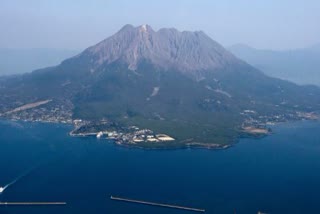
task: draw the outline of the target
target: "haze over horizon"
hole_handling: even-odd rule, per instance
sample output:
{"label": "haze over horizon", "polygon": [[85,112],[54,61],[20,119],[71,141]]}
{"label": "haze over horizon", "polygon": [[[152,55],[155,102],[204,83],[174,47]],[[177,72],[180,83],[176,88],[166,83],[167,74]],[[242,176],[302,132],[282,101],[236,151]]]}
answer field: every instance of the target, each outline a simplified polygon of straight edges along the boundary
{"label": "haze over horizon", "polygon": [[320,2],[313,0],[306,2],[294,0],[254,2],[247,0],[215,2],[209,1],[202,1],[195,4],[191,1],[170,1],[166,0],[161,2],[135,1],[120,0],[115,2],[95,0],[90,2],[84,1],[63,1],[59,0],[52,2],[35,0],[29,1],[3,0],[0,9],[0,24],[4,30],[0,36],[0,48],[46,48],[80,50],[88,47],[112,35],[127,23],[136,26],[148,24],[155,30],[174,27],[181,31],[191,31],[202,30],[212,38],[225,46],[241,43],[257,48],[278,50],[303,48],[320,43],[318,36],[320,32],[317,22],[320,18]]}

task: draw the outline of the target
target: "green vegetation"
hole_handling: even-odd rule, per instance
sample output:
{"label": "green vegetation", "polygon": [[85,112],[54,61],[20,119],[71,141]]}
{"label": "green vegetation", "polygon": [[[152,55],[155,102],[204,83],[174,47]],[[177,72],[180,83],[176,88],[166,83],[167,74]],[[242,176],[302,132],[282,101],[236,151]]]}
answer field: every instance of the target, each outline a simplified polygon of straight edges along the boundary
{"label": "green vegetation", "polygon": [[[315,87],[303,87],[284,81],[268,77],[248,65],[241,67],[231,67],[227,70],[212,72],[207,72],[206,78],[198,81],[176,70],[160,70],[145,62],[136,71],[128,70],[126,66],[118,62],[108,65],[102,65],[93,72],[88,72],[88,66],[90,59],[82,59],[65,61],[59,66],[42,70],[15,78],[0,81],[2,85],[0,92],[6,96],[0,97],[0,107],[2,112],[15,106],[8,106],[8,99],[21,102],[20,104],[38,101],[40,99],[50,99],[63,101],[67,100],[72,102],[73,119],[82,119],[92,121],[99,121],[103,119],[115,122],[122,127],[135,126],[152,130],[156,133],[163,133],[172,136],[177,141],[165,143],[140,143],[139,146],[164,148],[168,146],[173,147],[181,147],[187,143],[213,144],[228,145],[236,142],[238,138],[246,135],[240,131],[242,124],[249,119],[255,123],[263,123],[274,117],[280,115],[282,119],[296,119],[296,112],[310,112],[319,110],[320,96],[320,90]],[[244,114],[245,109],[255,113],[249,114]]]}

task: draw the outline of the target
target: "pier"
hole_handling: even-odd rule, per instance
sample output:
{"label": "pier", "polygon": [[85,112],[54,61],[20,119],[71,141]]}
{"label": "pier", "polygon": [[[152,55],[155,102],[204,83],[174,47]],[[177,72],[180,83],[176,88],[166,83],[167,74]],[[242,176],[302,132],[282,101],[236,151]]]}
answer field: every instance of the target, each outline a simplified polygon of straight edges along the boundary
{"label": "pier", "polygon": [[197,212],[205,212],[205,210],[203,209],[201,209],[189,207],[175,205],[165,204],[153,202],[144,201],[140,200],[129,199],[127,198],[123,198],[111,196],[110,199],[113,200],[125,202],[141,204],[154,206],[170,208],[184,210],[192,211]]}
{"label": "pier", "polygon": [[61,205],[65,205],[68,203],[64,202],[0,202],[0,206],[40,206],[55,205],[53,206]]}

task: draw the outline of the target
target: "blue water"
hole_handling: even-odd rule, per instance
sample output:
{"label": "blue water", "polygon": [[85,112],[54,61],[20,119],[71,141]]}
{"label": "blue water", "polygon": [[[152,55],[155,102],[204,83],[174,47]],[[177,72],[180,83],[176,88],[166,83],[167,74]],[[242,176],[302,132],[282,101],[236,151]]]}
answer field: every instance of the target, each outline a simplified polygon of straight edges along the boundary
{"label": "blue water", "polygon": [[8,187],[0,197],[1,201],[66,201],[68,206],[46,207],[0,207],[0,214],[23,213],[34,214],[51,213],[65,213],[90,214],[113,213],[165,214],[191,213],[186,211],[117,202],[109,199],[110,195],[174,204],[183,205],[206,209],[206,213],[256,213],[260,211],[270,213],[320,213],[320,122],[302,122],[283,124],[273,127],[275,134],[262,139],[243,139],[235,146],[229,149],[218,151],[195,149],[156,151],[150,151],[120,147],[105,140],[98,140],[94,138],[71,138],[67,134],[71,127],[65,125],[0,121],[0,186],[4,186],[18,178],[14,184]]}

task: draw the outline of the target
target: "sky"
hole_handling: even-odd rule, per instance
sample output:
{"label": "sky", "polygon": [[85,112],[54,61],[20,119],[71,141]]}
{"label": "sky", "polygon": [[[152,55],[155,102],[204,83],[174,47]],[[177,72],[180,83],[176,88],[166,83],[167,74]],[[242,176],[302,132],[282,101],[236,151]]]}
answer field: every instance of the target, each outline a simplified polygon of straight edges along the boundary
{"label": "sky", "polygon": [[148,23],[154,30],[167,27],[174,27],[181,31],[186,30],[191,31],[202,30],[213,39],[225,46],[241,43],[260,49],[271,49],[278,50],[302,48],[320,43],[320,0],[314,0],[184,0],[112,0],[0,0],[0,48],[47,48],[80,50],[95,44],[117,32],[123,25],[130,24],[137,26]]}

